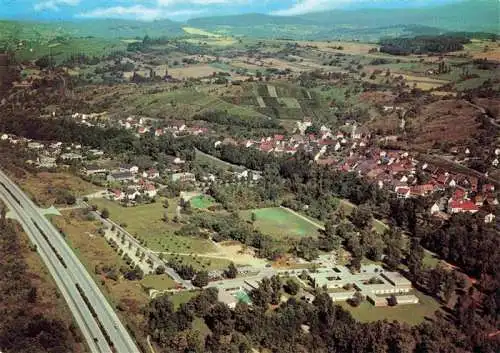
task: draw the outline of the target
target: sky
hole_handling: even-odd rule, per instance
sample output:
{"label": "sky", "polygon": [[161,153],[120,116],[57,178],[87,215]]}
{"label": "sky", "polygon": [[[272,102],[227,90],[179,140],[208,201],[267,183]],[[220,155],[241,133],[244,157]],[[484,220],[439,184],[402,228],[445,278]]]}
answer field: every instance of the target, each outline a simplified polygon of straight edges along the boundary
{"label": "sky", "polygon": [[99,18],[135,19],[148,21],[166,18],[179,21],[183,21],[190,18],[229,14],[252,13],[261,13],[277,15],[298,15],[311,12],[335,9],[375,7],[380,8],[396,7],[400,8],[436,5],[462,0],[0,0],[0,18],[51,20],[65,20]]}

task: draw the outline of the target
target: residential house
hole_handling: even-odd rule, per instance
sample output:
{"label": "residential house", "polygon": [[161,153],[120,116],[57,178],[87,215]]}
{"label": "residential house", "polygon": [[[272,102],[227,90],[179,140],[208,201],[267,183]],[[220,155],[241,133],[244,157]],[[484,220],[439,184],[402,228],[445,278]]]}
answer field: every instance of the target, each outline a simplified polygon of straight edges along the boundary
{"label": "residential house", "polygon": [[97,149],[92,149],[88,151],[90,155],[97,157],[105,155],[103,154],[105,153],[101,150]]}
{"label": "residential house", "polygon": [[68,161],[78,160],[82,160],[83,158],[84,157],[80,154],[69,152],[71,153],[65,153],[60,155],[61,159]]}
{"label": "residential house", "polygon": [[492,223],[495,219],[496,218],[494,214],[490,213],[485,216],[484,221],[486,223]]}
{"label": "residential house", "polygon": [[119,172],[114,172],[110,173],[107,177],[107,181],[110,182],[124,182],[133,181],[135,178],[133,174],[129,171],[117,171]]}
{"label": "residential house", "polygon": [[44,156],[42,156],[38,158],[37,163],[38,167],[43,168],[53,168],[57,167],[56,158],[52,157]]}
{"label": "residential house", "polygon": [[483,185],[482,189],[483,193],[487,193],[494,192],[495,190],[495,186],[492,184],[486,184],[484,185]]}
{"label": "residential house", "polygon": [[39,150],[44,148],[44,145],[38,142],[29,142],[27,146],[30,149]]}
{"label": "residential house", "polygon": [[122,172],[129,172],[133,174],[137,174],[139,170],[138,166],[128,164],[124,164],[120,166],[119,169]]}
{"label": "residential house", "polygon": [[151,198],[155,197],[157,194],[157,190],[154,184],[150,183],[149,183],[145,185],[143,189],[144,193],[145,194]]}
{"label": "residential house", "polygon": [[400,186],[395,188],[395,191],[398,199],[408,199],[411,195],[411,191],[409,187]]}
{"label": "residential house", "polygon": [[110,194],[110,197],[112,200],[119,201],[123,200],[125,197],[125,193],[118,189],[114,190],[112,190]]}
{"label": "residential house", "polygon": [[462,200],[450,199],[448,207],[449,212],[452,213],[465,213],[463,212],[475,213],[479,211],[479,207],[473,202],[469,200]]}
{"label": "residential house", "polygon": [[133,188],[129,188],[128,190],[127,188],[126,196],[127,200],[134,200],[139,196],[141,196],[141,194],[137,189]]}
{"label": "residential house", "polygon": [[175,182],[195,182],[196,180],[196,178],[194,174],[193,173],[185,172],[183,173],[176,173],[172,174],[172,181]]}
{"label": "residential house", "polygon": [[159,171],[153,168],[152,168],[148,170],[143,172],[142,175],[143,178],[153,179],[161,177]]}
{"label": "residential house", "polygon": [[94,175],[105,174],[107,173],[107,169],[99,166],[97,165],[90,165],[85,167],[84,167],[82,171],[85,175],[89,176]]}
{"label": "residential house", "polygon": [[431,215],[433,215],[439,213],[441,210],[438,204],[436,203],[434,203],[430,210]]}

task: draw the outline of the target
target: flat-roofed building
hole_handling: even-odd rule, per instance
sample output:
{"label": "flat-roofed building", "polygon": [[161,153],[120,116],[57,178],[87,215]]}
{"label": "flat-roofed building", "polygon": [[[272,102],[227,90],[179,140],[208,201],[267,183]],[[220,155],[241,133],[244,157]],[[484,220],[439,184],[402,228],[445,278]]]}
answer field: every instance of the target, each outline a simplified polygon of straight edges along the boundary
{"label": "flat-roofed building", "polygon": [[342,301],[346,301],[353,298],[355,294],[358,291],[354,290],[346,290],[348,291],[343,291],[339,292],[329,293],[329,295],[333,302]]}
{"label": "flat-roofed building", "polygon": [[238,299],[229,292],[224,290],[219,290],[218,293],[218,301],[223,303],[227,305],[229,308],[233,309],[235,308],[237,303],[238,303]]}
{"label": "flat-roofed building", "polygon": [[403,295],[399,296],[396,296],[396,301],[398,305],[411,304],[417,304],[419,303],[419,299],[417,296],[413,295]]}
{"label": "flat-roofed building", "polygon": [[411,290],[412,286],[411,282],[399,273],[397,272],[383,272],[381,276],[386,279],[389,283],[396,287],[397,287],[400,292],[407,292]]}
{"label": "flat-roofed building", "polygon": [[388,302],[387,297],[382,297],[375,295],[367,295],[366,298],[370,303],[376,307],[383,307],[388,306]]}

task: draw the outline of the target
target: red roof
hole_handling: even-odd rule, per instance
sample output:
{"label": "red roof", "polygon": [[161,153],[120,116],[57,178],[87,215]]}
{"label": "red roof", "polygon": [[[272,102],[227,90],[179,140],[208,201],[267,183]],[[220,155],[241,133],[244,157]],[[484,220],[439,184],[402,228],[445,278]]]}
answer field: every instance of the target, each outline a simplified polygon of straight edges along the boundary
{"label": "red roof", "polygon": [[484,184],[482,188],[483,192],[491,192],[495,190],[495,186],[492,184]]}
{"label": "red roof", "polygon": [[479,210],[478,206],[471,201],[465,200],[452,200],[450,203],[450,208],[456,210],[460,212],[473,211],[477,211]]}
{"label": "red roof", "polygon": [[278,135],[274,135],[274,139],[278,141],[282,141],[284,139],[284,135],[282,135],[276,134]]}
{"label": "red roof", "polygon": [[444,174],[441,174],[436,177],[437,182],[439,182],[441,184],[445,184],[448,179],[448,176]]}
{"label": "red roof", "polygon": [[156,188],[154,184],[146,184],[145,186],[145,190],[149,191],[153,191],[157,189]]}
{"label": "red roof", "polygon": [[319,159],[315,162],[319,165],[332,165],[336,163],[336,160],[332,158],[329,158],[325,159]]}
{"label": "red roof", "polygon": [[332,145],[336,143],[337,142],[331,139],[323,139],[319,141],[319,145]]}
{"label": "red roof", "polygon": [[461,200],[465,198],[466,193],[465,190],[458,188],[457,188],[454,193],[453,195],[453,199],[457,200]]}
{"label": "red roof", "polygon": [[273,145],[270,143],[262,143],[260,146],[260,150],[265,152],[269,152],[273,149]]}
{"label": "red roof", "polygon": [[410,189],[405,187],[399,187],[395,189],[398,194],[403,194],[405,195],[409,193],[410,191]]}
{"label": "red roof", "polygon": [[434,185],[430,184],[424,184],[422,185],[416,185],[411,187],[410,189],[412,194],[417,195],[424,195],[426,194],[434,191]]}

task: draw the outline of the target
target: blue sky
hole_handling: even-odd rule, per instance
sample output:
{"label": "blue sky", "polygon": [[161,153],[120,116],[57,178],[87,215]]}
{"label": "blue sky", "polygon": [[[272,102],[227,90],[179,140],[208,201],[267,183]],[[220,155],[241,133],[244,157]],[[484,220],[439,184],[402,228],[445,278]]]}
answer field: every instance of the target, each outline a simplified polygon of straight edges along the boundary
{"label": "blue sky", "polygon": [[113,18],[147,20],[151,20],[167,18],[180,21],[195,17],[254,12],[281,15],[296,15],[316,11],[321,11],[338,8],[381,7],[414,7],[443,4],[461,0],[0,0],[0,18],[38,19],[47,20],[98,18]]}

